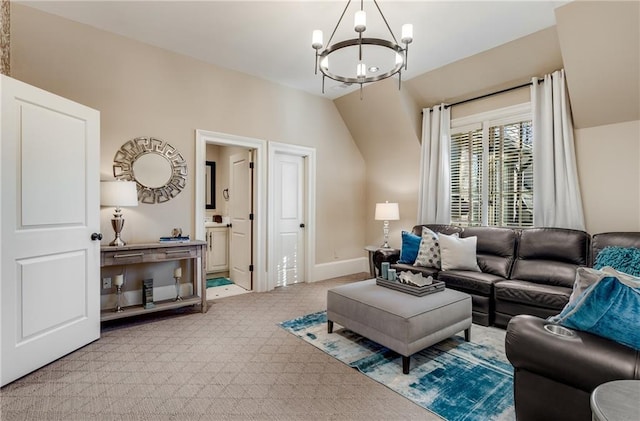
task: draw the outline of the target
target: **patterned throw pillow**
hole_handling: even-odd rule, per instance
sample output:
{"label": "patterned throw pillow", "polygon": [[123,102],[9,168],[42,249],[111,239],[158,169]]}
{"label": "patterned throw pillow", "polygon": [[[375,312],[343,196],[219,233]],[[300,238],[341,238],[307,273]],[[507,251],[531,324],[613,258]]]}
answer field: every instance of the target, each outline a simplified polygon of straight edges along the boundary
{"label": "patterned throw pillow", "polygon": [[441,269],[441,255],[438,235],[427,227],[423,227],[420,245],[414,266],[420,266]]}

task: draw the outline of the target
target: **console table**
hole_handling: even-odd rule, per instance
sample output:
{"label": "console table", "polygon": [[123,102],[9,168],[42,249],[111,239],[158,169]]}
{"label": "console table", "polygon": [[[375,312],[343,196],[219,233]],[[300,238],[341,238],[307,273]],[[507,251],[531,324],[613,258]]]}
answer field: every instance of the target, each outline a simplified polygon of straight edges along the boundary
{"label": "console table", "polygon": [[[122,312],[116,312],[112,309],[101,310],[101,321],[111,320],[193,305],[200,305],[202,312],[206,312],[206,257],[205,253],[206,241],[193,240],[185,243],[161,243],[129,244],[123,247],[107,246],[101,246],[101,267],[116,266],[123,266],[146,263],[156,263],[180,260],[192,260],[192,276],[191,283],[193,287],[193,294],[189,296],[183,296],[181,301],[169,300],[154,301],[154,308],[145,308],[141,305],[136,305],[124,307]],[[201,288],[201,297],[197,294],[199,284]]]}

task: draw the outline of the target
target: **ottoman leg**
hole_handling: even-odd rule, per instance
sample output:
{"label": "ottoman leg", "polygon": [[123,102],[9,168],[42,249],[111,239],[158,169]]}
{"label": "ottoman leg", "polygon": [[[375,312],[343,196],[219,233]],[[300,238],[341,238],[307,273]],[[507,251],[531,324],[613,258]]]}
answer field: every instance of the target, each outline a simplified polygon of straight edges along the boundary
{"label": "ottoman leg", "polygon": [[465,336],[465,341],[469,342],[471,338],[471,329],[470,327],[466,329],[465,330],[464,332]]}
{"label": "ottoman leg", "polygon": [[403,374],[409,374],[410,368],[410,357],[408,356],[402,356],[402,362],[403,370]]}
{"label": "ottoman leg", "polygon": [[333,321],[328,320],[327,323],[327,325],[328,333],[332,333],[333,327]]}

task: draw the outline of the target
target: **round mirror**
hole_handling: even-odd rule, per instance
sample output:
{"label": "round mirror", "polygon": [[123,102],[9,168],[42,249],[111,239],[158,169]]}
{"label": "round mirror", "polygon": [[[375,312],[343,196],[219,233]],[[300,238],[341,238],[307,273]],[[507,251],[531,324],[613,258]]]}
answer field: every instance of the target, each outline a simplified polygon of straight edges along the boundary
{"label": "round mirror", "polygon": [[164,156],[156,154],[148,153],[137,158],[133,164],[133,174],[137,182],[146,187],[153,188],[159,188],[164,186],[170,180],[172,171],[171,164]]}
{"label": "round mirror", "polygon": [[178,195],[186,185],[187,167],[186,162],[180,153],[171,145],[157,138],[138,137],[127,142],[117,151],[114,159],[113,172],[116,179],[136,182],[139,202],[152,204],[165,202]]}

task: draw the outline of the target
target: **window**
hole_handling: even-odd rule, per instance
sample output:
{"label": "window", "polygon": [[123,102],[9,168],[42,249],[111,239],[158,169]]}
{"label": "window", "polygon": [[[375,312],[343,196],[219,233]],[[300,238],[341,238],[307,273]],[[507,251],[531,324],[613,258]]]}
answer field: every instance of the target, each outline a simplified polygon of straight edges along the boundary
{"label": "window", "polygon": [[451,135],[451,220],[453,224],[465,226],[487,226],[526,227],[533,226],[533,146],[532,127],[529,104],[452,121]]}

